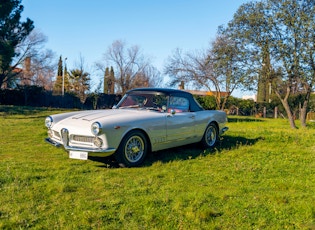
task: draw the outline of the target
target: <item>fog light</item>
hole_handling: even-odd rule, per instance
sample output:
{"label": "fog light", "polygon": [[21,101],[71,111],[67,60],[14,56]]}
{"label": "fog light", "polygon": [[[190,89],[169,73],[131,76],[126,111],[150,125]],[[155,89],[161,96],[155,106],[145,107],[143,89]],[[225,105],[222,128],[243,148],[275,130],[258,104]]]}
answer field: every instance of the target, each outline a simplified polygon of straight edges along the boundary
{"label": "fog light", "polygon": [[49,137],[52,138],[53,138],[53,131],[52,130],[48,130],[48,132],[47,132]]}
{"label": "fog light", "polygon": [[103,144],[103,142],[101,138],[96,138],[98,137],[94,138],[93,142],[96,147],[101,148]]}

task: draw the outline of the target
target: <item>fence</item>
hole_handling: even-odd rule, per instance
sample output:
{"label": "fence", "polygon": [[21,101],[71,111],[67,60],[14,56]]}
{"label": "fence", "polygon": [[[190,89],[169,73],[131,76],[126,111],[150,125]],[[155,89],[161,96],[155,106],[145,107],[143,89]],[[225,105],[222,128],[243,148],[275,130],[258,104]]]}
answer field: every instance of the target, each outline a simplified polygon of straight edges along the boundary
{"label": "fence", "polygon": [[120,95],[97,94],[97,95],[93,94],[89,95],[84,103],[81,102],[79,98],[72,94],[67,94],[67,93],[63,96],[59,95],[55,95],[50,91],[46,91],[38,87],[32,87],[34,88],[12,89],[6,89],[0,90],[0,104],[7,105],[27,106],[42,107],[65,108],[93,109],[97,109],[110,108],[114,105],[117,104],[121,97]]}
{"label": "fence", "polygon": [[315,112],[308,112],[307,115],[307,120],[310,121],[315,122]]}

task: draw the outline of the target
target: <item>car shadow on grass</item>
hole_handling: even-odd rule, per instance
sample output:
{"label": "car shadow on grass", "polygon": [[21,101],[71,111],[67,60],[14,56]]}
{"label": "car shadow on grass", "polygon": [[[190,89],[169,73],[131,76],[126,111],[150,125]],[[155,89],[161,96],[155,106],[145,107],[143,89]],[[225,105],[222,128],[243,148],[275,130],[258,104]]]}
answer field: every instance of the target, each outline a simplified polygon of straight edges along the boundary
{"label": "car shadow on grass", "polygon": [[197,158],[202,156],[220,154],[224,150],[229,150],[238,148],[242,146],[254,145],[258,141],[264,138],[258,138],[250,139],[242,137],[239,137],[224,135],[214,148],[206,149],[199,143],[192,144],[179,147],[155,152],[149,155],[144,163],[144,165],[148,166],[158,162],[166,163],[178,160],[188,160]]}
{"label": "car shadow on grass", "polygon": [[104,157],[90,157],[87,159],[97,162],[102,163],[102,164],[97,166],[97,167],[104,168],[120,168],[119,164],[115,159],[113,155],[112,156]]}
{"label": "car shadow on grass", "polygon": [[[217,144],[215,148],[210,149],[206,149],[199,143],[192,144],[160,151],[149,153],[142,165],[138,167],[149,167],[158,162],[163,163],[167,163],[175,161],[189,160],[197,158],[202,156],[219,154],[225,150],[229,150],[238,148],[242,146],[247,146],[254,145],[258,141],[263,139],[262,137],[250,139],[249,138],[239,137],[224,135],[221,139]],[[118,168],[120,167],[113,156],[108,157],[90,157],[89,160],[100,162],[104,164],[97,167],[114,168]]]}

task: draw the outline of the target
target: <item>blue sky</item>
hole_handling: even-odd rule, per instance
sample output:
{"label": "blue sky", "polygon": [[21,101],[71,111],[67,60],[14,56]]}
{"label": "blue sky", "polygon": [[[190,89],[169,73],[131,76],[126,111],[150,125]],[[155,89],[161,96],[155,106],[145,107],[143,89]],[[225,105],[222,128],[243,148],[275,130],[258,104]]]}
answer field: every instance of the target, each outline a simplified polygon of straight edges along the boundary
{"label": "blue sky", "polygon": [[101,76],[94,76],[93,67],[95,63],[101,60],[108,47],[116,40],[125,41],[128,46],[138,45],[144,54],[152,59],[152,64],[162,72],[164,63],[176,48],[180,48],[186,51],[191,51],[208,48],[210,43],[215,37],[218,26],[229,23],[238,7],[250,0],[88,0],[21,0],[24,6],[23,17],[28,17],[34,21],[35,27],[48,37],[48,41],[45,46],[55,52],[57,56],[67,57],[67,65],[68,69],[74,68],[81,55],[95,82]]}

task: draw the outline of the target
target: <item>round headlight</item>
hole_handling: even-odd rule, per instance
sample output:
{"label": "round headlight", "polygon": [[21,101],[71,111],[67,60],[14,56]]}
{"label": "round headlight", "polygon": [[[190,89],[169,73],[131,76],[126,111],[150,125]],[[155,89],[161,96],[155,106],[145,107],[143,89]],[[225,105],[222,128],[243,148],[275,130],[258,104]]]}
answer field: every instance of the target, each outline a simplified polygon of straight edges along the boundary
{"label": "round headlight", "polygon": [[46,117],[45,121],[45,125],[48,129],[49,128],[52,126],[53,120],[51,116],[47,116],[49,117]]}
{"label": "round headlight", "polygon": [[98,135],[101,131],[101,124],[98,122],[94,122],[91,126],[91,131],[93,135]]}

